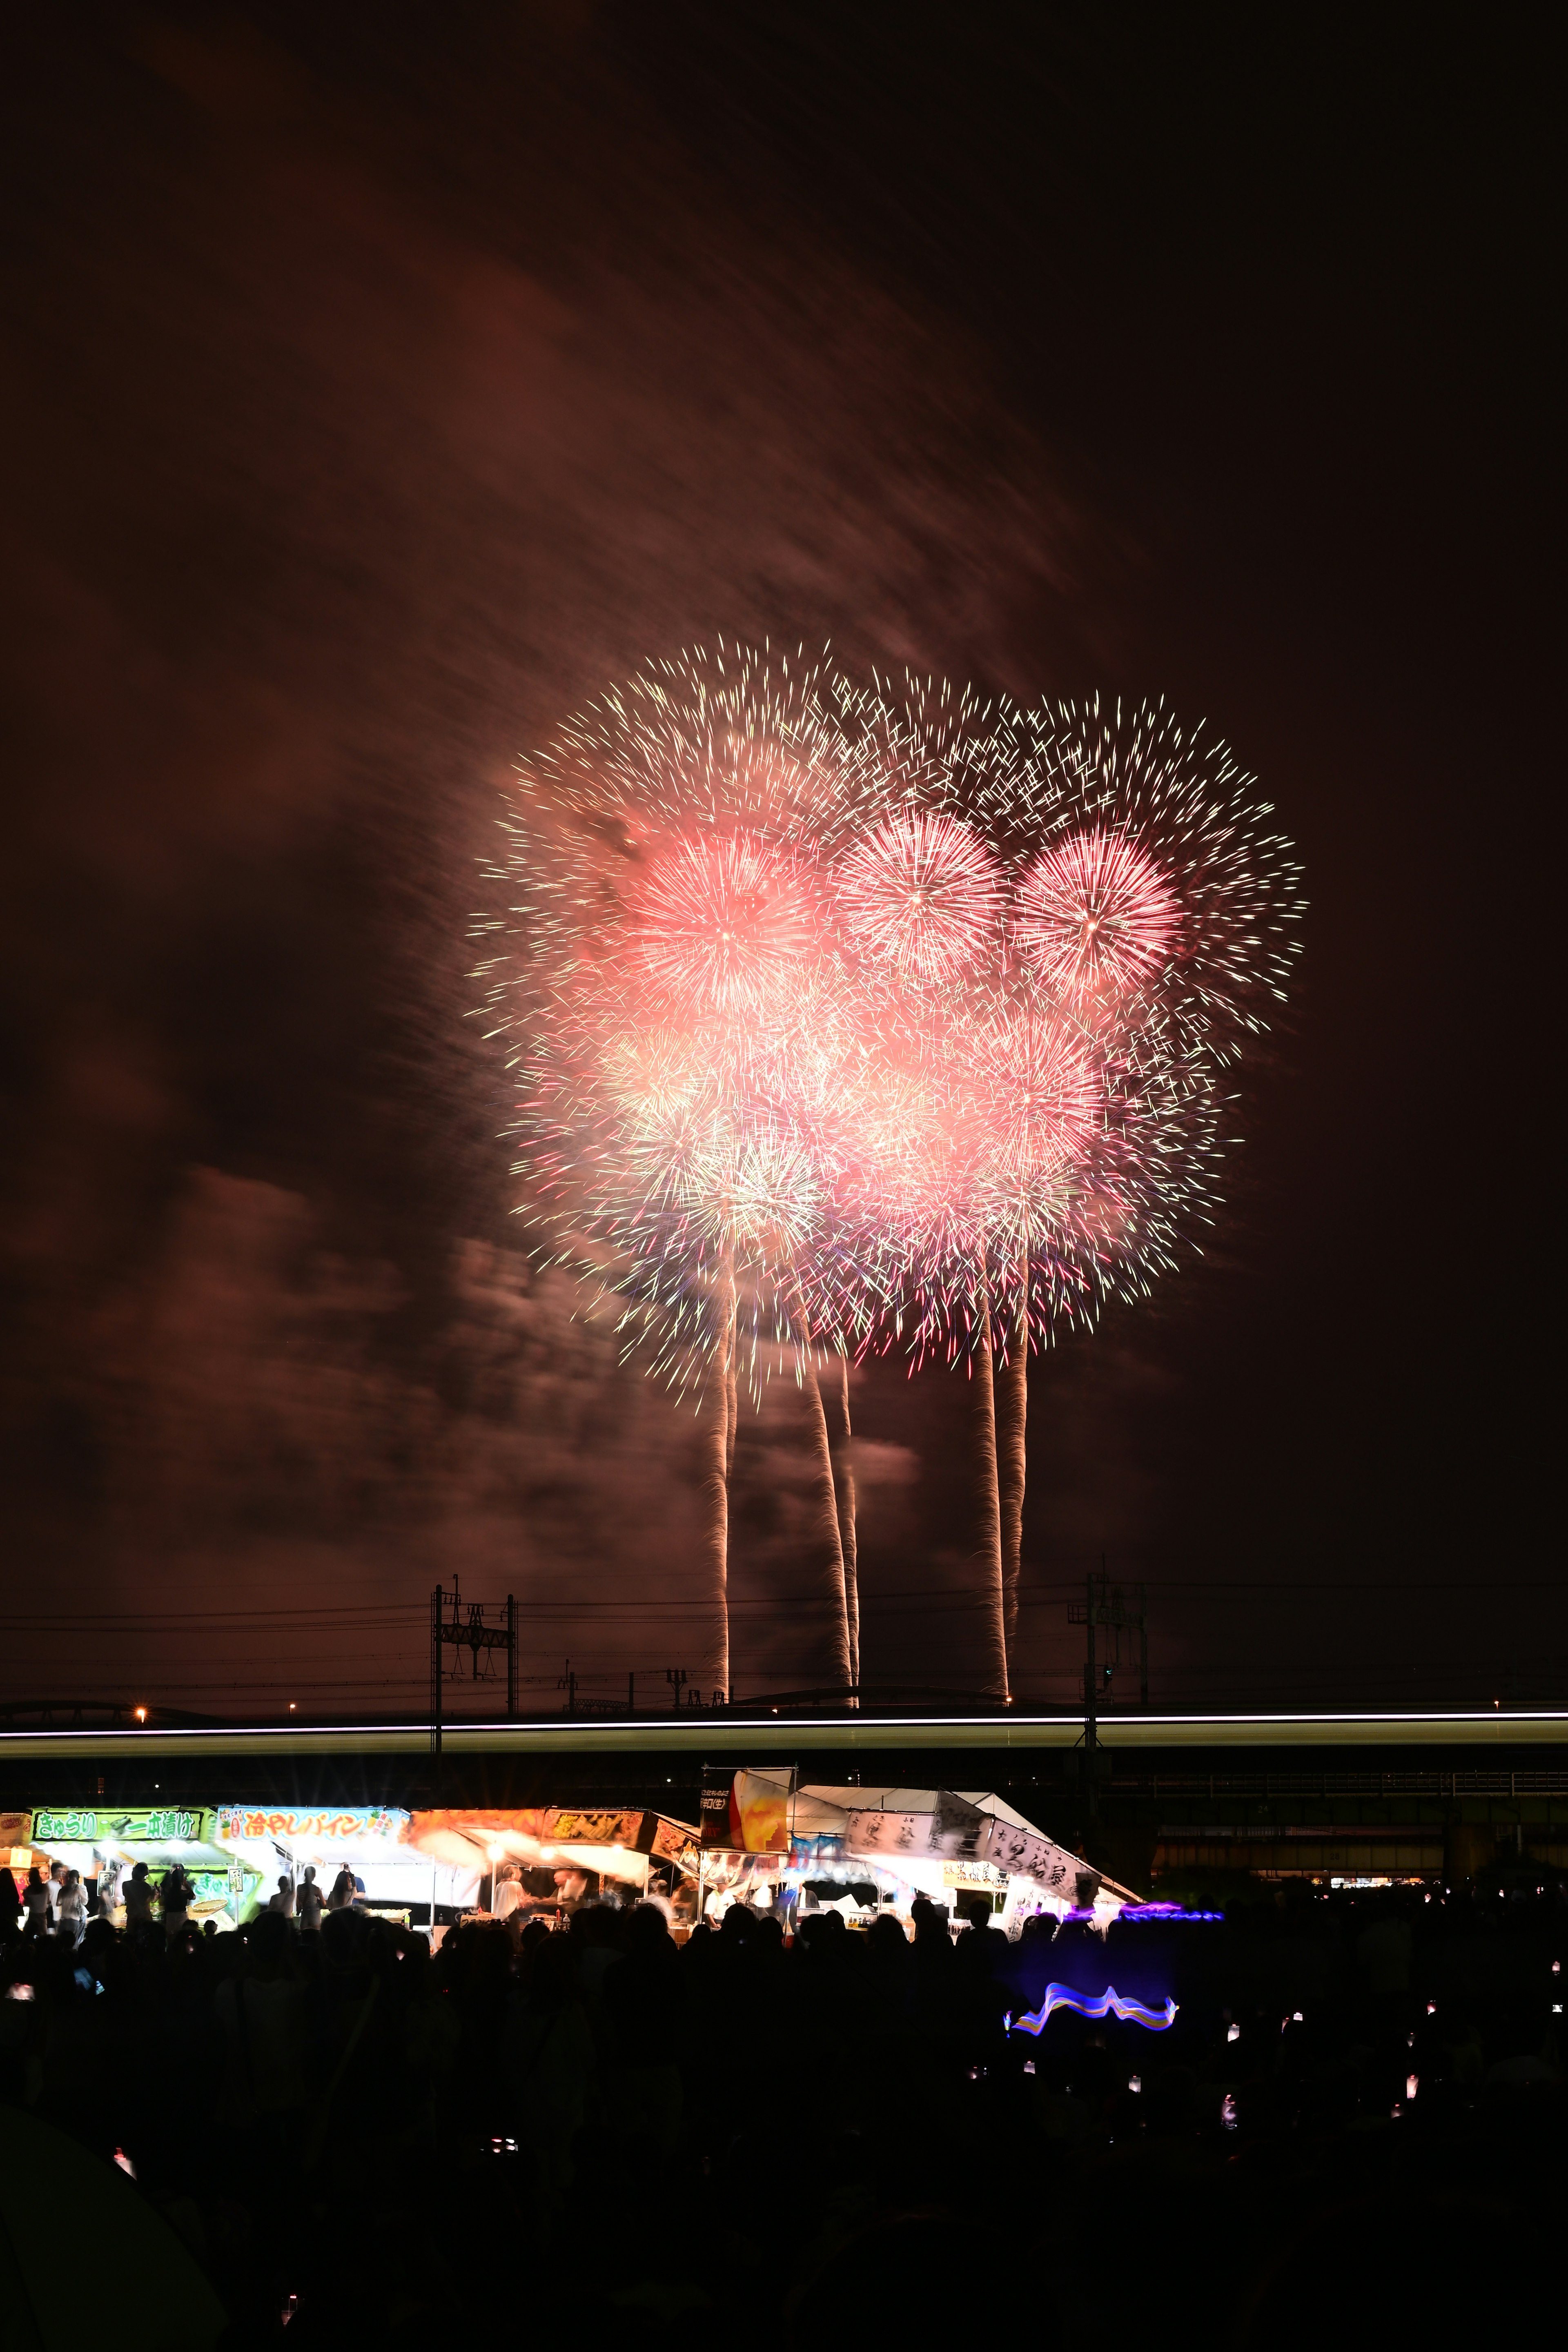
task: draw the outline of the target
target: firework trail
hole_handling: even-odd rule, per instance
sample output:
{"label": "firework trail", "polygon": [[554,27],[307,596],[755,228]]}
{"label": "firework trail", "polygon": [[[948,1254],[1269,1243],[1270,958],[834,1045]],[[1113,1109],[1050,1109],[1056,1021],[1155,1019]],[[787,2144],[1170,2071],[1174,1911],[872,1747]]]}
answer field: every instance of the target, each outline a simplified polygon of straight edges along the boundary
{"label": "firework trail", "polygon": [[980,1576],[987,1601],[988,1687],[1005,1698],[1016,1622],[1026,1445],[1026,1357],[1170,1269],[1215,1201],[1219,1075],[1282,992],[1294,952],[1300,873],[1224,746],[1183,731],[1163,707],[989,708],[936,683],[854,688],[826,665],[722,646],[656,666],[574,719],[520,772],[491,873],[502,908],[479,920],[488,1021],[509,1057],[533,1248],[618,1297],[624,1342],[700,1402],[715,1683],[728,1692],[728,1504],[742,1377],[755,1396],[771,1369],[791,1368],[805,1393],[828,1564],[837,1671],[847,1687],[861,1675],[854,1493],[848,1461],[848,1360],[891,1350],[965,1366],[973,1380]]}
{"label": "firework trail", "polygon": [[856,1491],[850,1447],[852,1436],[849,1395],[849,1366],[842,1357],[827,1366],[818,1378],[834,1383],[837,1439],[832,1450],[841,1552],[844,1569],[852,1686],[858,1690],[861,1677]]}

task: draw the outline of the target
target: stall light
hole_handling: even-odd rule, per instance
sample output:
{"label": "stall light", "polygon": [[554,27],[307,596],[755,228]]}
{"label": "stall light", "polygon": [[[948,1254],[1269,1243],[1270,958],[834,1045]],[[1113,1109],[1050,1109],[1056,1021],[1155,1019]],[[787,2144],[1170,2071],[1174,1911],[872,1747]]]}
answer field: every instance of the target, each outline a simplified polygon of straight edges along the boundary
{"label": "stall light", "polygon": [[1227,2042],[1234,2042],[1239,2040],[1241,2033],[1241,2029],[1239,2023],[1232,2021],[1227,2028],[1226,2038]]}
{"label": "stall light", "polygon": [[1233,2094],[1227,2093],[1222,2097],[1221,2116],[1222,2126],[1229,2131],[1238,2127],[1238,2117],[1236,2099]]}
{"label": "stall light", "polygon": [[1141,2074],[1133,2073],[1128,2079],[1128,2090],[1134,2094],[1141,2094],[1142,2086]]}
{"label": "stall light", "polygon": [[135,1719],[139,1722],[145,1722],[147,1716],[147,1708],[143,1706],[138,1706],[134,1710]]}
{"label": "stall light", "polygon": [[122,2147],[118,2146],[113,2149],[112,2162],[132,2180],[137,2179],[136,2168]]}
{"label": "stall light", "polygon": [[1437,2005],[1434,2000],[1429,2000],[1426,2005],[1426,2013],[1430,2016],[1436,2013]]}
{"label": "stall light", "polygon": [[1417,2095],[1419,2079],[1418,2074],[1412,2073],[1405,2077],[1405,2097],[1407,2101],[1414,2101]]}

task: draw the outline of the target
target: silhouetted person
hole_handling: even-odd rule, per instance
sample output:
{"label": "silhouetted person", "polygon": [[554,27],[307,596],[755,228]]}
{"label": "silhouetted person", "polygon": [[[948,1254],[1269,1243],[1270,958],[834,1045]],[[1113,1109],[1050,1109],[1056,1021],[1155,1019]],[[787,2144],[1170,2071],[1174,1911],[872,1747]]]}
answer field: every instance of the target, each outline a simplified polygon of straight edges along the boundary
{"label": "silhouetted person", "polygon": [[296,1895],[295,1914],[301,1932],[309,1934],[319,1931],[323,1909],[323,1897],[314,1865],[306,1865]]}
{"label": "silhouetted person", "polygon": [[0,1871],[0,1940],[7,1938],[16,1931],[22,1914],[23,1907],[14,1874],[8,1867]]}
{"label": "silhouetted person", "polygon": [[48,1932],[51,1916],[50,1889],[40,1868],[34,1865],[29,1868],[26,1885],[21,1899],[26,1919],[26,1934],[35,1937],[44,1936]]}
{"label": "silhouetted person", "polygon": [[124,1882],[122,1890],[128,1932],[151,1925],[153,1916],[153,1889],[149,1882],[147,1863],[140,1861],[133,1865],[130,1878]]}
{"label": "silhouetted person", "polygon": [[57,1933],[73,1947],[79,1941],[86,1921],[87,1906],[85,1890],[79,1871],[71,1868],[66,1872],[60,1886],[57,1907]]}

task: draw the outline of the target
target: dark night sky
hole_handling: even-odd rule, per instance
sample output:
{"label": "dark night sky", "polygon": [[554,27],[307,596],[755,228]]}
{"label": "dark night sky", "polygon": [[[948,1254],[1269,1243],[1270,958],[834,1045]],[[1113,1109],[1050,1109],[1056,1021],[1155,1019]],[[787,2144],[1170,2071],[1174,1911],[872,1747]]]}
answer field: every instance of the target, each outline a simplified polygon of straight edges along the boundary
{"label": "dark night sky", "polygon": [[[908,661],[1017,693],[1156,692],[1229,738],[1303,849],[1311,906],[1300,988],[1245,1078],[1227,1210],[1206,1258],[1034,1372],[1024,1691],[1066,1697],[1076,1652],[1063,1594],[1100,1558],[1152,1591],[1155,1696],[1273,1704],[1562,1696],[1568,1633],[1546,1530],[1554,1211],[1549,666],[1558,648],[1547,323],[1558,308],[1539,17],[1195,11],[388,6],[38,10],[13,26],[5,123],[4,590],[11,827],[4,882],[4,1697],[116,1694],[194,1705],[404,1705],[424,1671],[419,1606],[437,1576],[529,1601],[530,1672],[695,1666],[692,1426],[516,1257],[496,1076],[464,1015],[470,873],[511,755],[615,675],[714,633],[833,643],[848,667]],[[868,1676],[952,1688],[979,1673],[963,1575],[963,1382],[881,1372],[858,1381]],[[819,1614],[801,1606],[804,1454],[786,1393],[742,1435],[734,1570],[738,1686],[796,1687],[822,1671]]]}

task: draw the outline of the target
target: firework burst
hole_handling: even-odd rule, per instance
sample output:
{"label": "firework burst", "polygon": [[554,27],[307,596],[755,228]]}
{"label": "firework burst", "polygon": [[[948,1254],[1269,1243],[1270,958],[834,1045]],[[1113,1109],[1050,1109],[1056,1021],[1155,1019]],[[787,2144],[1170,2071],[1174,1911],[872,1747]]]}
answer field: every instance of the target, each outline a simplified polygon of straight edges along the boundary
{"label": "firework burst", "polygon": [[1143,1296],[1214,1200],[1219,1071],[1282,991],[1293,953],[1300,874],[1225,747],[1183,732],[1164,708],[988,709],[942,685],[855,688],[826,665],[722,646],[656,666],[591,708],[520,769],[490,876],[501,910],[479,919],[487,1012],[514,1081],[524,1208],[539,1255],[577,1267],[619,1296],[626,1342],[701,1401],[716,1625],[714,1679],[727,1690],[727,1515],[737,1387],[787,1363],[806,1390],[842,1679],[859,1674],[847,1361],[891,1349],[970,1367],[986,1519],[976,1558],[994,1600],[992,1685],[1004,1695],[1018,1575],[1028,1350],[1092,1324],[1109,1297]]}

